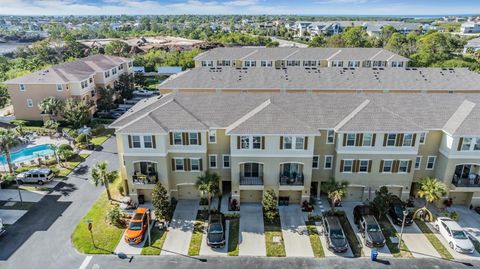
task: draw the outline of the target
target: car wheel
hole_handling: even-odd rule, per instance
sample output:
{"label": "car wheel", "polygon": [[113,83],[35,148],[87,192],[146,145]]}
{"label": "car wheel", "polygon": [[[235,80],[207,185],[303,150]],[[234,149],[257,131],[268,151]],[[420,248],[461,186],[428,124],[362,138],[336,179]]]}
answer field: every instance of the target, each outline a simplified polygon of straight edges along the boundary
{"label": "car wheel", "polygon": [[437,231],[439,231],[439,225],[437,224],[434,226]]}
{"label": "car wheel", "polygon": [[17,181],[19,185],[23,185],[24,182],[21,180],[17,180]]}
{"label": "car wheel", "polygon": [[452,242],[449,242],[449,245],[451,249],[454,249],[454,246]]}
{"label": "car wheel", "polygon": [[40,180],[41,181],[38,181],[39,186],[40,185],[43,185],[44,183],[44,182]]}

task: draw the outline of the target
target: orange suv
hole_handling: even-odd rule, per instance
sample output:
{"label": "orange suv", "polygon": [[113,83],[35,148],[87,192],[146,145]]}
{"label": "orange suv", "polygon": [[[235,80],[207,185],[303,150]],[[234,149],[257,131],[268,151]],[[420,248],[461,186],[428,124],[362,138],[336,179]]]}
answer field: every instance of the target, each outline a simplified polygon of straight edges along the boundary
{"label": "orange suv", "polygon": [[146,232],[148,228],[149,214],[149,210],[146,208],[137,208],[130,222],[129,226],[126,231],[124,239],[127,243],[132,244],[138,244],[142,242]]}

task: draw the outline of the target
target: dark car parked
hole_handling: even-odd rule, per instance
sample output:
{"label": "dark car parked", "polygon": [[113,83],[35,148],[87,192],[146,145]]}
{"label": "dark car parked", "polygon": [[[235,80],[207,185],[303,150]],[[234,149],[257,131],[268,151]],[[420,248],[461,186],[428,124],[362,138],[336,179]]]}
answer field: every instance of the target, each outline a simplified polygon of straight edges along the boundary
{"label": "dark car parked", "polygon": [[324,231],[326,238],[327,243],[329,248],[335,252],[346,252],[348,249],[348,243],[345,235],[339,220],[338,217],[330,216],[324,218]]}
{"label": "dark car parked", "polygon": [[366,215],[361,217],[361,219],[359,223],[359,228],[361,233],[365,240],[365,245],[369,247],[382,247],[385,245],[386,241],[381,229],[377,221],[373,215]]}
{"label": "dark car parked", "polygon": [[406,208],[404,203],[402,202],[398,196],[392,196],[390,200],[390,205],[388,213],[395,225],[401,226],[403,221],[403,212],[407,210],[407,212],[408,212],[407,216],[405,218],[405,226],[409,226],[412,225],[413,221],[413,213],[409,211]]}
{"label": "dark car parked", "polygon": [[224,246],[225,244],[225,220],[224,215],[220,213],[214,213],[216,214],[211,213],[209,217],[209,222],[207,230],[207,245],[213,248],[220,248]]}

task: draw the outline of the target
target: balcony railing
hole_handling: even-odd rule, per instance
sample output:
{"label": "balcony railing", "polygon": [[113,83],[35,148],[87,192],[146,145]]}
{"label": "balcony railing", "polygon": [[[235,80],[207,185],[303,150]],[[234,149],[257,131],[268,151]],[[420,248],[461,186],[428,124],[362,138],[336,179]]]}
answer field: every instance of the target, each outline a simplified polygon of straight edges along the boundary
{"label": "balcony railing", "polygon": [[133,175],[132,179],[134,184],[156,184],[158,181],[158,174],[152,174],[154,173],[147,175]]}
{"label": "balcony railing", "polygon": [[286,185],[299,186],[304,185],[304,178],[303,173],[298,174],[294,175],[291,175],[280,173],[279,177],[279,181],[280,185]]}
{"label": "balcony railing", "polygon": [[480,187],[480,176],[475,174],[471,174],[466,177],[460,177],[456,175],[453,176],[452,183],[454,185],[457,187]]}
{"label": "balcony railing", "polygon": [[263,176],[246,176],[242,173],[240,173],[240,185],[263,185]]}

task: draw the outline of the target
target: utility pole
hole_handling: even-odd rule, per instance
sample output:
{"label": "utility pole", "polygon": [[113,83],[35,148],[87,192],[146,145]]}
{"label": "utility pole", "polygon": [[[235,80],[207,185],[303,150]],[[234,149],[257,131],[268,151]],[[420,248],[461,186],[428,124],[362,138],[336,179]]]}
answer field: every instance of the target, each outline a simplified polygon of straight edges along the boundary
{"label": "utility pole", "polygon": [[401,243],[402,239],[403,233],[405,222],[406,216],[408,215],[408,211],[406,210],[404,210],[403,213],[403,217],[401,229],[400,236],[398,244],[398,249],[400,250]]}

